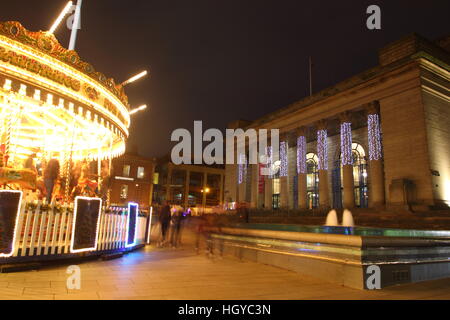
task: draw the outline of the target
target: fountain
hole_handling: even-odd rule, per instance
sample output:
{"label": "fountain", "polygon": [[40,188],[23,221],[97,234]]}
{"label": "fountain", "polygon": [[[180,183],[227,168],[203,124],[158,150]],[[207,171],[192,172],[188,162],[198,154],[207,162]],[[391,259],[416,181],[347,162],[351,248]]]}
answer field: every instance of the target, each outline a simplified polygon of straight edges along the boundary
{"label": "fountain", "polygon": [[[374,274],[378,274],[381,288],[393,285],[445,278],[450,278],[450,231],[438,230],[417,230],[362,227],[355,226],[354,219],[350,210],[343,210],[342,225],[338,223],[337,213],[334,209],[329,211],[326,219],[325,226],[289,224],[241,224],[210,228],[213,247],[221,248],[220,255],[237,257],[242,260],[247,260],[275,266],[357,289],[373,289],[372,283],[367,279],[372,279]],[[378,271],[373,270],[374,265],[379,267]]]}
{"label": "fountain", "polygon": [[344,227],[354,227],[354,220],[351,211],[347,209],[345,209],[343,213],[342,224],[340,224]]}
{"label": "fountain", "polygon": [[334,209],[330,211],[329,212],[327,216],[325,225],[328,226],[337,226],[339,225],[337,215],[336,209],[335,211]]}

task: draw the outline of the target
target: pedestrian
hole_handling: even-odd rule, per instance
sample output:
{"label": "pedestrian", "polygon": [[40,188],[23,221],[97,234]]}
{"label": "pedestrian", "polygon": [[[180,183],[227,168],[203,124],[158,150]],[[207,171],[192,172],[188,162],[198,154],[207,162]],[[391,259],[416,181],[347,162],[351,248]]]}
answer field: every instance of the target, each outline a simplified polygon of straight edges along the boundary
{"label": "pedestrian", "polygon": [[249,210],[248,205],[245,201],[243,204],[243,211],[244,219],[245,223],[249,223]]}
{"label": "pedestrian", "polygon": [[48,162],[46,167],[44,171],[44,182],[46,190],[46,196],[47,204],[51,204],[50,203],[52,199],[53,190],[57,179],[58,179],[59,175],[60,165],[58,160],[54,158],[50,158],[52,159]]}
{"label": "pedestrian", "polygon": [[159,219],[161,227],[161,239],[159,245],[161,247],[165,245],[166,237],[168,229],[170,225],[171,217],[171,208],[168,202],[169,201],[165,201],[163,206],[161,209],[160,215]]}
{"label": "pedestrian", "polygon": [[182,207],[180,206],[174,206],[173,211],[173,213],[171,221],[172,225],[171,236],[171,244],[173,248],[176,248],[180,245],[181,241],[181,235],[182,223],[184,219],[184,211]]}

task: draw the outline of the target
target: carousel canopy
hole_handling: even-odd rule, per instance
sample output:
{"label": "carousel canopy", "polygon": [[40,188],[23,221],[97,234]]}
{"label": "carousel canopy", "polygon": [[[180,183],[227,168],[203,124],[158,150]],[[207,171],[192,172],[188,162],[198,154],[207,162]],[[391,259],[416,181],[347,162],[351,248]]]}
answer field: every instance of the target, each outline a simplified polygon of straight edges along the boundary
{"label": "carousel canopy", "polygon": [[18,22],[2,22],[0,28],[0,143],[6,145],[6,151],[12,160],[23,159],[34,153],[46,153],[61,157],[70,153],[73,159],[102,159],[115,157],[123,154],[130,124],[129,104],[122,85],[116,85],[114,80],[95,70],[91,64],[82,61],[76,52],[63,48],[52,34],[45,32],[29,32]]}

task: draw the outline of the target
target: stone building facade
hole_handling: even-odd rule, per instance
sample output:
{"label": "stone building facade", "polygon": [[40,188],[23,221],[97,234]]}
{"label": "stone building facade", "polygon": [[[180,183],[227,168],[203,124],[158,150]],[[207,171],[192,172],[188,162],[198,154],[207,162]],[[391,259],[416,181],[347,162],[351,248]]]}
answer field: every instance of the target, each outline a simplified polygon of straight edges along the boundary
{"label": "stone building facade", "polygon": [[255,208],[284,208],[304,210],[313,209],[368,207],[368,208],[427,210],[431,208],[441,208],[450,206],[450,97],[449,93],[450,73],[449,37],[435,43],[413,34],[387,46],[379,51],[379,65],[329,88],[252,122],[241,121],[230,124],[229,128],[256,129],[280,129],[280,154],[279,161],[268,164],[278,170],[274,176],[261,176],[261,164],[226,164],[225,191],[225,202],[246,202]]}

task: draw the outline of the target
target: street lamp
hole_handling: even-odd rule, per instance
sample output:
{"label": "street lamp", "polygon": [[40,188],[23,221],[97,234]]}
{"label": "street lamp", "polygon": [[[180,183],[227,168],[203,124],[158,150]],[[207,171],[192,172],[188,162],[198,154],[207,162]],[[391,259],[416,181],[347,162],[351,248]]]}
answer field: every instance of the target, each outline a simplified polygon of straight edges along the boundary
{"label": "street lamp", "polygon": [[146,76],[147,76],[148,72],[145,70],[138,74],[125,81],[121,84],[122,87],[134,82]]}
{"label": "street lamp", "polygon": [[143,104],[145,105],[142,105],[130,111],[129,112],[130,115],[134,114],[138,112],[146,109],[147,107],[147,105]]}
{"label": "street lamp", "polygon": [[73,4],[72,1],[69,1],[54,23],[48,32],[51,34],[53,34],[60,24],[63,19],[72,7]]}
{"label": "street lamp", "polygon": [[202,198],[203,206],[203,214],[205,213],[206,207],[206,197],[209,192],[210,192],[210,188],[206,187],[205,189],[201,189],[201,193],[203,193],[203,200]]}

